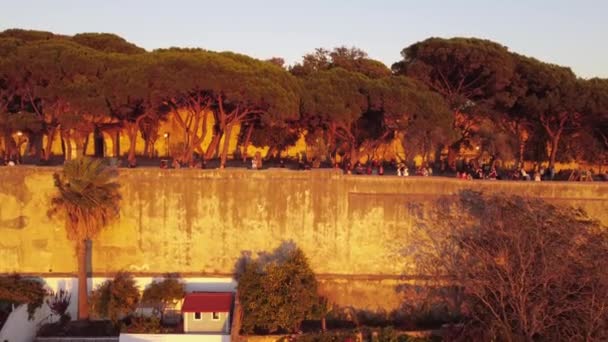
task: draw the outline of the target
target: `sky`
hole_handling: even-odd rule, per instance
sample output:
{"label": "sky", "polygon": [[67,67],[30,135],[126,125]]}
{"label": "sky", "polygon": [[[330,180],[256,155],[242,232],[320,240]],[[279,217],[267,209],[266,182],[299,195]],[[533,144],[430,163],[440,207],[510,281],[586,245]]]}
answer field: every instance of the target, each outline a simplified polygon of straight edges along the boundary
{"label": "sky", "polygon": [[355,46],[389,66],[400,59],[400,51],[411,44],[429,37],[478,37],[492,40],[508,47],[512,51],[552,63],[571,67],[576,74],[586,78],[597,77],[608,78],[608,0],[513,0],[509,1],[483,0],[374,0],[301,0],[297,1],[255,0],[224,1],[188,0],[38,0],[0,0],[0,30],[15,28],[43,30],[70,35],[83,32],[107,32],[114,33],[148,50],[172,46],[201,48],[218,51],[230,50],[262,59],[281,56],[289,64],[299,61],[303,55],[318,47]]}

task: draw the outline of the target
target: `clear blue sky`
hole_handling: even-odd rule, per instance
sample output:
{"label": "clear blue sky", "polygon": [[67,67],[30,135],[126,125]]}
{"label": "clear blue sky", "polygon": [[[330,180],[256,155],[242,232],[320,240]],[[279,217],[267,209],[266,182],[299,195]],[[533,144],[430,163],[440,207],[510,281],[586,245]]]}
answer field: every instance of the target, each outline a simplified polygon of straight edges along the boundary
{"label": "clear blue sky", "polygon": [[389,65],[398,60],[402,48],[431,36],[449,37],[458,36],[474,36],[494,40],[508,46],[511,50],[557,64],[570,66],[579,76],[608,78],[608,0],[513,0],[509,1],[487,0],[400,0],[349,0],[301,0],[297,1],[253,0],[228,1],[180,0],[39,0],[0,0],[0,30],[11,28],[39,29],[69,35],[81,32],[113,32],[148,50],[168,46],[200,47],[212,50],[230,50],[265,59],[275,56],[283,57],[290,64],[300,59],[302,55],[319,47],[331,48],[339,45],[356,46],[368,52],[370,56]]}

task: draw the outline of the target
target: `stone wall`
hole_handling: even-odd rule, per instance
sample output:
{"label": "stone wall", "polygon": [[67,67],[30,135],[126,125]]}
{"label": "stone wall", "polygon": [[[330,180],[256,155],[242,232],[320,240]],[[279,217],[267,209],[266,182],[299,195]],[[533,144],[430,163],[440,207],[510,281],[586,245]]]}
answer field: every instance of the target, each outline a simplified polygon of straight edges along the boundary
{"label": "stone wall", "polygon": [[[465,181],[438,177],[348,176],[332,170],[292,171],[279,169],[256,171],[242,169],[214,170],[169,170],[140,168],[120,170],[123,200],[120,220],[104,231],[94,243],[92,261],[94,275],[103,276],[119,270],[131,271],[140,276],[160,275],[167,272],[180,272],[184,277],[223,276],[231,275],[238,259],[243,256],[271,251],[284,242],[292,241],[305,252],[325,291],[338,303],[358,305],[367,308],[390,308],[397,306],[399,295],[394,289],[410,275],[406,272],[409,261],[404,248],[406,238],[412,227],[412,210],[427,210],[439,196],[456,196],[460,190],[471,189],[543,198],[552,202],[582,207],[593,217],[608,225],[608,183],[518,182],[496,181]],[[53,193],[52,173],[60,169],[25,167],[0,167],[0,273],[20,272],[50,276],[69,276],[75,274],[76,267],[72,244],[67,240],[62,221],[47,218],[50,197]]]}

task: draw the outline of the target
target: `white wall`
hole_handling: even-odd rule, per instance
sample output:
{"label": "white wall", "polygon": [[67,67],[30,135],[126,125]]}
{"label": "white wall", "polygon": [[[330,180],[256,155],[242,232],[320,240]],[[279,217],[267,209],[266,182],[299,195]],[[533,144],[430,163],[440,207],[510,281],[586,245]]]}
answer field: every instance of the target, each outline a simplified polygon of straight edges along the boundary
{"label": "white wall", "polygon": [[[191,277],[189,278],[183,278],[185,285],[186,292],[202,291],[219,292],[235,292],[237,284],[233,278],[225,277],[221,278],[199,277]],[[49,289],[55,292],[61,289],[68,290],[71,295],[71,301],[68,310],[74,320],[77,316],[78,283],[77,278],[57,277],[44,277],[43,280]],[[136,284],[138,285],[141,292],[154,280],[162,280],[162,277],[135,277]],[[103,277],[94,277],[88,279],[88,288],[89,292],[102,283],[111,278]]]}
{"label": "white wall", "polygon": [[[51,312],[45,302],[35,313],[34,320],[27,320],[27,305],[20,306],[10,314],[4,326],[0,332],[0,342],[6,340],[10,342],[32,342],[38,329],[43,323],[57,321],[59,317],[50,317]],[[191,278],[182,278],[185,284],[186,292],[200,291],[223,292],[235,291],[237,285],[235,280],[231,278],[215,278],[193,277]],[[71,300],[68,311],[73,319],[76,319],[77,315],[78,283],[77,278],[63,277],[45,277],[41,279],[45,282],[47,288],[55,292],[61,289],[67,290],[71,295]],[[136,282],[142,292],[148,284],[155,280],[161,280],[161,277],[135,277]],[[89,291],[109,278],[101,277],[88,278],[88,287]],[[229,335],[227,340],[221,339],[208,339],[205,335],[197,339],[183,340],[184,341],[229,341]],[[161,339],[159,340],[127,340],[130,341],[170,341],[167,339]],[[182,341],[181,340],[171,339],[171,341]]]}
{"label": "white wall", "polygon": [[27,305],[19,305],[9,316],[5,324],[0,332],[0,341],[19,342],[32,342],[41,323],[46,323],[50,313],[50,311],[46,305],[44,305],[36,311],[32,320],[28,320]]}
{"label": "white wall", "polygon": [[119,342],[230,342],[230,335],[195,334],[125,334],[121,334],[119,338]]}

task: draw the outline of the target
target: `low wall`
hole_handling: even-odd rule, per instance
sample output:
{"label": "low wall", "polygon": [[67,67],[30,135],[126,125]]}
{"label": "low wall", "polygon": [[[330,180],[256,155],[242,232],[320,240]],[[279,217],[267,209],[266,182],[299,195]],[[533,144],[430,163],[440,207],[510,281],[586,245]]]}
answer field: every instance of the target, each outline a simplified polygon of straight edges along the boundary
{"label": "low wall", "polygon": [[[332,170],[294,171],[279,169],[256,171],[241,169],[214,170],[168,169],[120,169],[122,200],[120,220],[103,231],[93,243],[92,264],[94,276],[105,277],[119,270],[130,271],[141,277],[157,276],[169,272],[179,272],[185,277],[231,277],[239,259],[271,251],[284,242],[294,243],[305,252],[320,280],[322,289],[339,303],[373,309],[395,307],[401,299],[395,288],[410,276],[407,267],[412,263],[403,247],[408,245],[407,236],[412,230],[414,211],[432,209],[438,196],[454,196],[466,189],[542,198],[553,203],[581,206],[593,217],[608,225],[608,187],[606,183],[467,181],[437,177],[355,176]],[[53,190],[52,173],[61,169],[26,167],[0,167],[0,273],[20,272],[48,277],[73,277],[76,269],[73,245],[66,239],[63,222],[46,217]]]}

